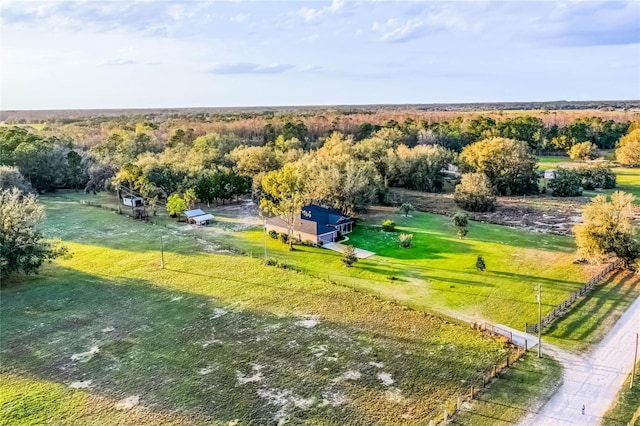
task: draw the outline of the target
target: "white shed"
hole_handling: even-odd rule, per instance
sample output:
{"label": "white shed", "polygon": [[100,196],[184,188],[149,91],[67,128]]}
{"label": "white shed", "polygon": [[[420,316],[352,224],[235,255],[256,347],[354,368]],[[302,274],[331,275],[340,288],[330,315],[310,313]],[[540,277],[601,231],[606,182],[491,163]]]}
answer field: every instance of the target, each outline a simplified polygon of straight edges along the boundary
{"label": "white shed", "polygon": [[211,214],[206,214],[198,216],[197,216],[190,219],[194,224],[199,225],[207,225],[211,223],[214,219],[214,216]]}
{"label": "white shed", "polygon": [[556,170],[552,169],[553,170],[544,170],[544,178],[547,179],[555,179],[556,177]]}
{"label": "white shed", "polygon": [[144,202],[144,198],[140,197],[128,195],[122,198],[122,201],[125,206],[134,207],[139,207],[143,206]]}

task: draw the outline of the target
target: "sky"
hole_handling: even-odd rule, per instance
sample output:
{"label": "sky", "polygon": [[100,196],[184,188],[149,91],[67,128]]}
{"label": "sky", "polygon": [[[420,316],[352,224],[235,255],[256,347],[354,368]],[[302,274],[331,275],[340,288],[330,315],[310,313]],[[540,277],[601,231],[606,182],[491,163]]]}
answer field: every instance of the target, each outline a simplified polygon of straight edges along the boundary
{"label": "sky", "polygon": [[71,109],[388,104],[573,100],[640,100],[640,1],[373,1],[334,0],[330,1],[167,1],[159,0],[61,1],[1,0],[0,5],[0,109]]}

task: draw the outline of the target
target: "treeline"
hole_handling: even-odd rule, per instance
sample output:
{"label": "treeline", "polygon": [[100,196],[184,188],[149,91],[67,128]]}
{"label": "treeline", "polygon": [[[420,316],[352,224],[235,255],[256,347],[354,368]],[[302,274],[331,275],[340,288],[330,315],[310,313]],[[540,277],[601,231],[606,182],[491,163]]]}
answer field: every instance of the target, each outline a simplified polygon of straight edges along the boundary
{"label": "treeline", "polygon": [[[579,119],[566,126],[546,126],[541,119],[529,116],[508,118],[500,121],[481,115],[471,120],[457,119],[435,123],[419,122],[409,118],[401,122],[391,120],[383,124],[362,123],[351,135],[335,130],[325,137],[320,137],[301,120],[287,121],[280,126],[269,122],[261,131],[261,138],[243,138],[231,133],[200,133],[190,128],[176,128],[170,133],[165,132],[167,125],[145,121],[122,126],[107,121],[100,124],[105,136],[93,143],[42,134],[15,127],[0,127],[0,164],[17,167],[37,191],[50,191],[60,188],[83,188],[87,191],[97,191],[121,185],[143,194],[152,203],[191,190],[201,202],[224,202],[251,191],[256,199],[265,197],[264,179],[271,172],[283,170],[286,165],[293,165],[302,178],[297,184],[307,199],[353,213],[364,209],[373,202],[386,202],[386,188],[393,186],[432,192],[443,191],[448,166],[455,164],[468,176],[462,179],[462,188],[483,187],[491,196],[534,193],[538,191],[537,153],[590,145],[588,152],[619,146],[621,158],[633,160],[639,138],[638,126],[595,118]],[[458,199],[462,201],[464,193],[459,190]]]}

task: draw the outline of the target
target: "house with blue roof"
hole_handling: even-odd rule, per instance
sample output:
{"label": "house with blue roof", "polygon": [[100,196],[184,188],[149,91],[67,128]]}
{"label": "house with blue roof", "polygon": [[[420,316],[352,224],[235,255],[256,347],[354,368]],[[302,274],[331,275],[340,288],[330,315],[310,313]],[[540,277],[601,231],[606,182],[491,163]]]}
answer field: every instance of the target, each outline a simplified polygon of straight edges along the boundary
{"label": "house with blue roof", "polygon": [[[302,208],[300,216],[294,225],[293,237],[301,241],[310,241],[316,244],[329,243],[337,241],[340,235],[346,234],[352,232],[354,223],[353,218],[335,209],[323,207],[316,205],[307,205]],[[275,231],[279,233],[288,233],[288,226],[286,221],[281,217],[278,216],[267,219],[266,224],[267,231]]]}

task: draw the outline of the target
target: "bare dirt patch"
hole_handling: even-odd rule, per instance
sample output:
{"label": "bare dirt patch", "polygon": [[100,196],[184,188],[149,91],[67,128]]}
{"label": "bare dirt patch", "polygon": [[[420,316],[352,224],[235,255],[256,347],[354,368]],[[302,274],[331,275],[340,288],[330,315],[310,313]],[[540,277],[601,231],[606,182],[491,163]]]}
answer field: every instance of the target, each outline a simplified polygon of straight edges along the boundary
{"label": "bare dirt patch", "polygon": [[[529,231],[562,235],[570,235],[572,226],[581,222],[581,206],[590,200],[586,197],[571,197],[560,199],[542,195],[540,196],[512,197],[498,197],[495,212],[476,213],[468,212],[470,219],[477,221],[524,229]],[[399,202],[410,202],[419,211],[451,216],[461,209],[454,202],[452,194],[441,194],[427,193],[396,188],[390,188],[391,197]]]}

